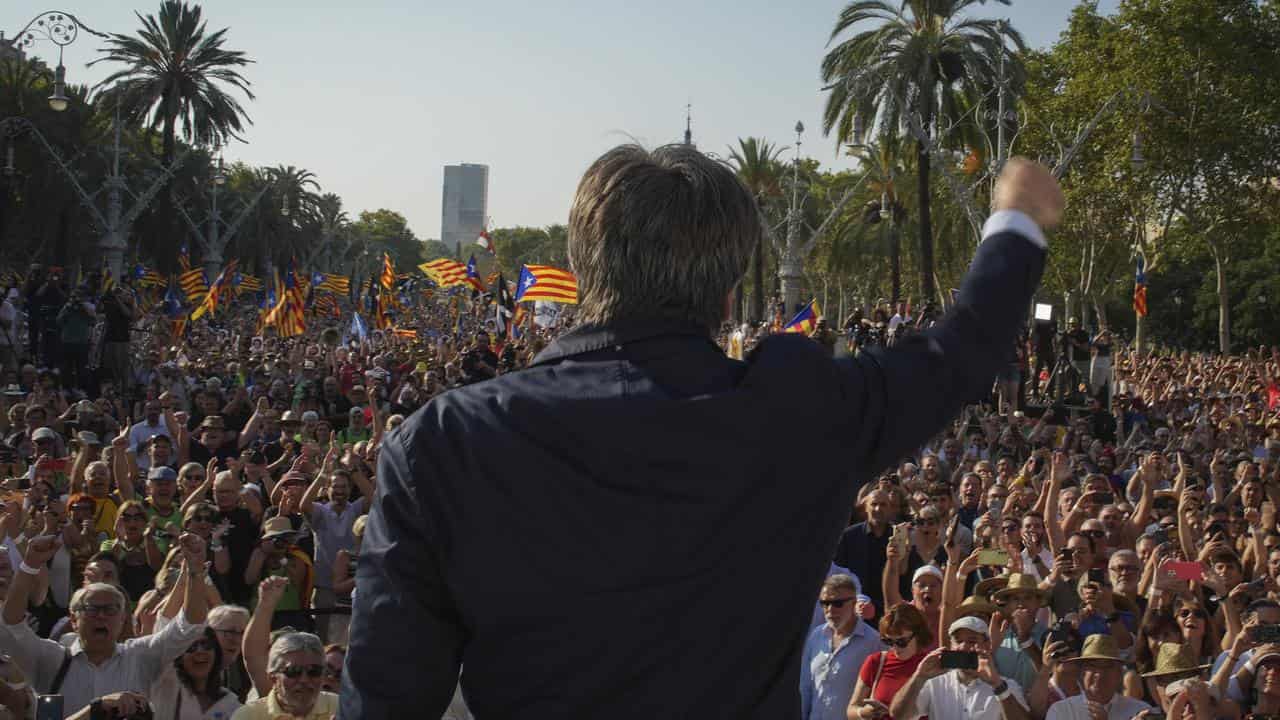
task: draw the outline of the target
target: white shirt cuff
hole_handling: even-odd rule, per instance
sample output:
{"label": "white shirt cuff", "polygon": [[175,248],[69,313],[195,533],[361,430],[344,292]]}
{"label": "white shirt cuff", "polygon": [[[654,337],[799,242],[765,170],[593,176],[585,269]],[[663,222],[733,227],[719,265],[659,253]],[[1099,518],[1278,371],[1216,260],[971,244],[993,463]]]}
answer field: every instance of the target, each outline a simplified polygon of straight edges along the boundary
{"label": "white shirt cuff", "polygon": [[982,236],[984,240],[992,235],[1002,232],[1013,232],[1030,240],[1042,249],[1047,250],[1047,240],[1039,226],[1026,214],[1017,210],[1002,210],[992,214],[984,224]]}

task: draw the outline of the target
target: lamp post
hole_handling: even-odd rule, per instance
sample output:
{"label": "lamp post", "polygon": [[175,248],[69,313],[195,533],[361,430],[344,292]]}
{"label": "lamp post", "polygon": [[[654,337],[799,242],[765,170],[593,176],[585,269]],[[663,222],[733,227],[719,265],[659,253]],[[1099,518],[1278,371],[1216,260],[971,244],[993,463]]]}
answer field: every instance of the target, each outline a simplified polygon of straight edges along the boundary
{"label": "lamp post", "polygon": [[69,107],[69,99],[65,92],[66,71],[63,61],[63,52],[65,47],[75,42],[81,29],[103,39],[109,39],[109,36],[86,26],[73,15],[65,11],[51,10],[38,15],[16,34],[11,42],[12,47],[19,50],[25,50],[41,39],[48,40],[58,46],[58,63],[55,70],[53,94],[48,98],[49,107],[56,112],[63,112]]}
{"label": "lamp post", "polygon": [[[202,263],[207,279],[216,277],[222,266],[224,250],[238,232],[241,225],[265,194],[273,187],[273,183],[266,183],[241,209],[234,219],[229,223],[225,222],[217,200],[220,192],[227,182],[221,150],[216,147],[212,150],[218,157],[214,174],[207,183],[209,195],[209,211],[206,218],[207,228],[202,230],[201,224],[196,222],[188,212],[181,201],[175,204],[178,210],[202,248]],[[197,188],[202,184],[197,180]]]}

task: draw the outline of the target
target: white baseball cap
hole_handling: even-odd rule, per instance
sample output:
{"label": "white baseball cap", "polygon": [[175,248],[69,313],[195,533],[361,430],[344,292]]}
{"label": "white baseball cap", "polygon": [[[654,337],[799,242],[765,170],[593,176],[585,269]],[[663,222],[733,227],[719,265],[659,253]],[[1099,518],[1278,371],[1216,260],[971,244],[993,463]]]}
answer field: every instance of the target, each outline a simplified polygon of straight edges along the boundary
{"label": "white baseball cap", "polygon": [[989,638],[989,628],[986,622],[975,616],[966,616],[956,620],[949,626],[948,635],[953,635],[959,630],[968,630],[983,636]]}
{"label": "white baseball cap", "polygon": [[924,576],[931,575],[942,581],[944,577],[942,571],[937,567],[930,564],[926,564],[917,569],[913,575],[912,582],[914,583],[919,580]]}

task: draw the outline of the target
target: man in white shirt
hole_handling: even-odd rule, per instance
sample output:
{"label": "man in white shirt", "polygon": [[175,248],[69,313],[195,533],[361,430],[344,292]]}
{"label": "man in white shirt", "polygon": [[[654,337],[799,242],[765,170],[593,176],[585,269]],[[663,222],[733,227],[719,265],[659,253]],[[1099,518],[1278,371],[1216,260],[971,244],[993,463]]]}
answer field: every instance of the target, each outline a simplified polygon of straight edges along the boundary
{"label": "man in white shirt", "polygon": [[[1029,720],[1029,709],[1021,688],[1015,681],[1001,678],[992,657],[988,625],[978,617],[969,616],[955,620],[948,629],[950,650],[937,649],[927,655],[911,678],[893,698],[890,715],[901,720],[915,720],[926,715],[931,720]],[[944,656],[949,664],[956,661],[969,669],[944,669]],[[970,662],[976,659],[976,669]]]}
{"label": "man in white shirt", "polygon": [[1152,709],[1148,704],[1123,694],[1124,663],[1114,639],[1110,635],[1096,634],[1086,638],[1080,657],[1063,661],[1079,664],[1081,694],[1055,702],[1048,710],[1045,720],[1130,720],[1142,711]]}
{"label": "man in white shirt", "polygon": [[108,694],[124,691],[145,693],[158,676],[204,632],[208,606],[204,590],[206,551],[204,542],[198,535],[184,534],[180,540],[183,555],[182,578],[186,581],[183,608],[175,620],[162,630],[146,637],[120,641],[120,634],[128,615],[125,596],[112,585],[94,582],[75,592],[70,601],[71,624],[77,635],[69,648],[56,642],[38,637],[24,619],[35,581],[61,544],[55,536],[34,537],[28,544],[25,557],[9,586],[3,610],[4,627],[0,631],[0,649],[22,667],[34,688],[42,694],[62,694],[65,714],[69,716]]}
{"label": "man in white shirt", "polygon": [[130,427],[128,439],[129,440],[128,451],[136,456],[137,465],[140,470],[147,470],[150,466],[150,460],[145,451],[145,445],[154,435],[163,435],[173,439],[167,424],[161,415],[162,409],[160,402],[156,400],[148,400],[144,406],[145,419]]}

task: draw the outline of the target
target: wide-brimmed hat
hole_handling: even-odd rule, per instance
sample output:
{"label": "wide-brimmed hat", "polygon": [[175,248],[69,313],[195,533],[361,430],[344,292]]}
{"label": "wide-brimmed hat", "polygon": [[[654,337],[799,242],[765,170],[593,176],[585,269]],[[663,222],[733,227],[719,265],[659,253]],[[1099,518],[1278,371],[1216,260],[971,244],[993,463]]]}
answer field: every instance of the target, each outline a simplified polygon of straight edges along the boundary
{"label": "wide-brimmed hat", "polygon": [[289,411],[284,412],[280,419],[280,424],[301,424],[301,419],[296,411],[289,410]]}
{"label": "wide-brimmed hat", "polygon": [[984,597],[978,595],[974,595],[965,598],[957,608],[957,617],[984,615],[991,616],[1000,609]]}
{"label": "wide-brimmed hat", "polygon": [[975,586],[974,594],[986,600],[990,600],[993,594],[999,590],[1005,588],[1009,581],[1009,577],[1002,575],[979,581]]}
{"label": "wide-brimmed hat", "polygon": [[279,516],[269,519],[263,524],[262,533],[263,539],[269,539],[277,537],[290,537],[295,536],[296,532],[288,518]]}
{"label": "wide-brimmed hat", "polygon": [[1080,662],[1104,660],[1121,663],[1125,662],[1112,636],[1105,634],[1095,634],[1087,637],[1084,642],[1081,653],[1078,657],[1064,660],[1064,662]]}
{"label": "wide-brimmed hat", "polygon": [[1008,576],[1007,585],[993,594],[991,598],[998,603],[1002,603],[1014,595],[1022,593],[1029,593],[1035,595],[1039,601],[1043,603],[1047,597],[1047,593],[1039,589],[1039,584],[1033,576],[1021,573],[1013,573]]}
{"label": "wide-brimmed hat", "polygon": [[[1192,648],[1188,645],[1181,643],[1162,643],[1158,648],[1154,670],[1142,675],[1146,678],[1157,678],[1174,675],[1199,673],[1210,668],[1210,664],[1199,664]],[[1253,663],[1257,664],[1257,657]]]}

